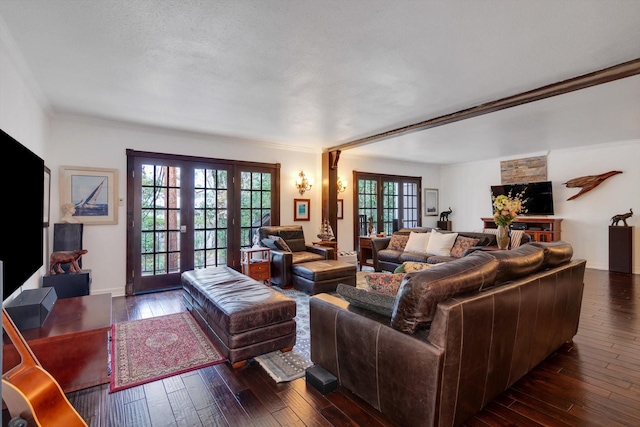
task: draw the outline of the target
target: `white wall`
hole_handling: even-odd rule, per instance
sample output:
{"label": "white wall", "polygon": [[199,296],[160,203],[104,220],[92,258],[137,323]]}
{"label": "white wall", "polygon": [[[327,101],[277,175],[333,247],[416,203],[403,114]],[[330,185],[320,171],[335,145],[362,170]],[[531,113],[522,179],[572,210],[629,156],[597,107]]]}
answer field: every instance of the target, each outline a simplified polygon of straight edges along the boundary
{"label": "white wall", "polygon": [[[126,197],[126,149],[216,158],[271,163],[281,163],[281,224],[293,224],[293,198],[310,198],[311,221],[294,222],[303,226],[308,243],[314,240],[321,222],[321,154],[317,153],[276,149],[254,142],[216,136],[198,134],[68,115],[55,115],[52,121],[50,137],[48,143],[48,166],[52,169],[51,216],[53,222],[58,222],[61,216],[59,197],[59,167],[64,166],[113,168],[119,171],[119,197]],[[85,225],[83,236],[83,247],[89,251],[83,258],[83,268],[92,270],[92,293],[111,293],[115,296],[124,295],[126,274],[126,201],[118,210],[118,225]],[[301,170],[314,179],[316,185],[301,197],[293,183]]]}
{"label": "white wall", "polygon": [[[347,150],[341,154],[338,166],[338,176],[348,181],[347,188],[344,193],[339,193],[338,198],[344,200],[344,220],[338,220],[338,240],[339,250],[346,251],[354,250],[353,227],[357,227],[353,218],[354,211],[353,194],[354,190],[353,171],[417,177],[422,177],[422,188],[440,188],[440,166],[428,164],[371,158],[350,155]],[[435,227],[438,217],[430,216],[423,216],[422,221],[423,226]]]}
{"label": "white wall", "polygon": [[[550,152],[547,158],[547,168],[548,180],[553,182],[555,217],[562,218],[562,239],[572,244],[574,249],[574,257],[587,259],[587,268],[608,270],[609,261],[608,226],[613,215],[627,212],[633,207],[635,214],[627,223],[634,226],[633,273],[640,274],[640,230],[640,186],[640,139]],[[441,206],[451,206],[453,210],[451,218],[455,230],[473,231],[482,227],[481,217],[491,216],[490,186],[500,184],[500,161],[505,159],[494,160],[447,166],[442,168],[440,196]],[[596,175],[617,169],[624,173],[610,178],[594,189],[571,201],[566,200],[578,192],[579,188],[567,188],[562,184],[571,179],[588,175]],[[530,157],[524,155],[519,158]]]}
{"label": "white wall", "polygon": [[[39,89],[27,84],[26,73],[23,59],[15,47],[11,37],[6,30],[4,24],[0,19],[0,128],[15,139],[46,161],[46,138],[48,133],[49,121],[45,106],[41,105],[38,98],[33,94]],[[41,277],[45,274],[48,264],[47,255],[45,250],[42,268],[36,273],[18,290],[11,296],[7,298],[6,302],[10,301],[24,289],[31,289],[39,287],[41,283]],[[4,235],[0,238],[9,240],[10,236]],[[6,227],[4,233],[13,231]],[[1,185],[13,185],[10,183],[4,183]],[[4,205],[10,201],[3,201]]]}

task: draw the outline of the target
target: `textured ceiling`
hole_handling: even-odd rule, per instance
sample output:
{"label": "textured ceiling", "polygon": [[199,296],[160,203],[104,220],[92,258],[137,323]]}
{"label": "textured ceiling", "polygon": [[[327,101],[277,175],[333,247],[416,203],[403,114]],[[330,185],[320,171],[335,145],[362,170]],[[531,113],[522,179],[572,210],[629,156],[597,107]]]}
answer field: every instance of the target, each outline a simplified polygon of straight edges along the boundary
{"label": "textured ceiling", "polygon": [[[158,0],[1,0],[0,18],[11,40],[53,110],[183,130],[251,139],[286,147],[317,151],[622,63],[640,57],[640,0],[479,1],[241,0],[228,1]],[[640,76],[636,76],[491,114],[349,150],[352,154],[395,157],[430,163],[449,163],[640,138]]]}

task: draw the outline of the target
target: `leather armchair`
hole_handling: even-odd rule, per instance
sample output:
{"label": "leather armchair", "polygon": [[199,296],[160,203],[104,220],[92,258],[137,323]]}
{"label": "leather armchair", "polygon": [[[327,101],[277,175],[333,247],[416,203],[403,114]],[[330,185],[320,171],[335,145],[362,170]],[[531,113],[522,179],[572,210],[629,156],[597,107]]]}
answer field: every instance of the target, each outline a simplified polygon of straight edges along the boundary
{"label": "leather armchair", "polygon": [[306,244],[303,231],[302,226],[263,226],[258,229],[259,245],[265,247],[269,247],[262,241],[270,236],[280,236],[289,246],[292,252],[271,248],[271,279],[273,283],[281,287],[287,287],[292,286],[293,281],[292,276],[292,266],[296,264],[313,261],[334,259],[334,249],[329,247],[315,246]]}

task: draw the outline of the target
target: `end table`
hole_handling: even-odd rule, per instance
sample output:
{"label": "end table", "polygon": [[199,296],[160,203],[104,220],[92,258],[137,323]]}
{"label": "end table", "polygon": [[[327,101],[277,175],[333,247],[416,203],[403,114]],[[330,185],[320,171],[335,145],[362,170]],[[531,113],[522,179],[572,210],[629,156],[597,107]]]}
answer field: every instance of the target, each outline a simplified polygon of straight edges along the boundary
{"label": "end table", "polygon": [[256,280],[261,281],[271,287],[270,262],[270,248],[241,248],[241,262],[242,274],[246,275]]}

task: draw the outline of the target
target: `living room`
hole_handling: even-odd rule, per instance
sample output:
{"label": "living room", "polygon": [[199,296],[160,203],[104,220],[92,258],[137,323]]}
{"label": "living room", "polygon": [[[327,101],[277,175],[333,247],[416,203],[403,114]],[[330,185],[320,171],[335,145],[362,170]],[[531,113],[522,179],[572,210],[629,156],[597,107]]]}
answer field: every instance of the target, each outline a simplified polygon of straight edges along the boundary
{"label": "living room", "polygon": [[[126,193],[127,149],[213,158],[276,163],[281,165],[280,224],[302,224],[306,237],[315,238],[322,220],[322,150],[309,145],[289,143],[266,143],[259,140],[174,126],[169,116],[164,126],[100,116],[91,109],[84,115],[51,106],[31,65],[20,50],[18,37],[11,31],[7,16],[0,11],[0,127],[44,159],[51,172],[51,223],[58,222],[62,216],[60,198],[60,166],[77,166],[115,169],[119,172],[118,196],[123,199],[118,208],[118,224],[87,226],[84,230],[84,245],[89,252],[83,256],[83,267],[92,270],[93,281],[91,292],[97,294],[111,293],[115,297],[125,295],[127,228]],[[352,231],[355,226],[352,175],[354,171],[421,177],[423,188],[439,189],[439,211],[452,207],[453,230],[475,231],[483,227],[480,218],[491,215],[489,187],[500,182],[500,161],[545,155],[547,162],[547,180],[553,181],[555,216],[562,218],[562,238],[573,245],[575,258],[587,259],[587,268],[606,271],[609,267],[609,240],[608,227],[612,216],[640,206],[640,192],[637,187],[640,177],[640,125],[632,110],[630,119],[619,116],[620,126],[615,133],[593,133],[588,140],[571,140],[562,148],[550,148],[552,138],[572,138],[568,130],[552,137],[540,132],[540,145],[513,140],[513,145],[521,146],[517,153],[461,162],[435,163],[429,158],[418,158],[410,152],[403,156],[411,161],[366,155],[366,146],[358,150],[343,150],[338,167],[338,174],[349,181],[346,191],[339,196],[344,202],[344,219],[338,220],[336,233],[340,250],[351,251],[356,247]],[[562,106],[568,110],[578,110],[588,92],[603,100],[600,111],[604,114],[621,92],[639,95],[640,76],[636,75],[563,96]],[[300,197],[294,182],[301,169],[316,182],[303,196],[310,199],[310,221],[294,222],[293,199]],[[565,187],[564,183],[573,178],[613,171],[623,171],[579,199],[567,200],[580,190]],[[596,51],[585,50],[580,60],[593,56],[593,64],[570,78],[620,63],[600,62]],[[527,127],[529,122],[520,120],[509,109],[494,113],[509,127]],[[514,108],[528,109],[531,115],[544,115],[553,98]],[[415,113],[388,123],[393,127],[414,123],[432,116]],[[611,49],[622,39],[637,40],[635,33],[621,35],[600,43],[599,50]],[[37,288],[46,272],[46,261],[43,268],[26,282],[21,290]],[[640,274],[639,234],[634,234],[633,275]],[[482,118],[473,118],[449,126],[481,129]],[[53,228],[47,228],[45,238],[45,256],[51,252]],[[640,56],[639,51],[628,47],[620,56],[629,61]],[[422,216],[422,226],[435,226],[438,216]],[[459,151],[454,145],[436,146],[433,151]],[[445,127],[433,129],[436,136],[446,137]],[[325,141],[324,146],[337,146],[344,140]],[[388,151],[394,150],[393,140],[379,142],[386,145]],[[368,134],[379,133],[382,123],[369,129]],[[535,81],[531,89],[554,81]],[[478,104],[466,102],[453,112]],[[488,101],[514,93],[508,92],[483,100]],[[237,122],[241,128],[245,118],[241,116]],[[506,124],[512,118],[516,124]]]}

